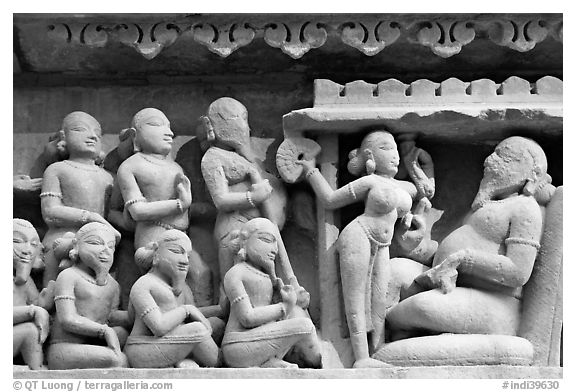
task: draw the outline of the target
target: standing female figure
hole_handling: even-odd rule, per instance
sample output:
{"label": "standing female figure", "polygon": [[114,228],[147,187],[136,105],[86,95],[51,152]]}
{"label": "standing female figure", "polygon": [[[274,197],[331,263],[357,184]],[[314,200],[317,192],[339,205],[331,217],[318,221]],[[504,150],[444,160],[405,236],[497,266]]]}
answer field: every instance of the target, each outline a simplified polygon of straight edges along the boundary
{"label": "standing female figure", "polygon": [[371,349],[375,349],[383,342],[386,307],[385,299],[389,276],[389,248],[394,232],[395,221],[400,218],[409,221],[413,218],[410,212],[413,199],[417,194],[416,187],[411,183],[394,179],[400,160],[396,144],[392,135],[386,131],[375,131],[367,135],[363,140],[359,149],[355,149],[349,154],[350,160],[347,168],[352,174],[364,176],[334,191],[311,161],[298,161],[304,167],[305,175],[324,208],[335,209],[363,200],[365,204],[364,213],[358,216],[343,229],[337,241],[345,310],[355,360],[354,367],[381,367],[387,365],[371,358],[367,334],[371,332]]}

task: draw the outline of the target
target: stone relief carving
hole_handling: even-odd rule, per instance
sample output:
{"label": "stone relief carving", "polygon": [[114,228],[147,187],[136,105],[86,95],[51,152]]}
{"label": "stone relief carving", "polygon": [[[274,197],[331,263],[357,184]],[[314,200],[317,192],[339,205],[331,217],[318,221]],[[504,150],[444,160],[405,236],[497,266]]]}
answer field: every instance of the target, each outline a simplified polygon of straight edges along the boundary
{"label": "stone relief carving", "polygon": [[46,29],[52,38],[66,43],[94,47],[104,47],[111,41],[117,41],[133,48],[145,58],[149,60],[154,58],[164,49],[183,37],[190,37],[221,57],[226,57],[240,48],[260,39],[295,59],[301,58],[309,51],[323,46],[330,39],[337,39],[368,56],[374,56],[391,45],[419,44],[430,48],[434,54],[445,58],[457,55],[463,47],[476,39],[488,39],[498,45],[522,52],[529,51],[550,35],[562,42],[562,22],[557,15],[539,15],[513,16],[501,18],[471,14],[470,16],[450,19],[400,15],[396,18],[372,16],[367,19],[355,20],[353,16],[321,16],[316,19],[295,15],[281,19],[267,20],[260,18],[252,19],[248,16],[224,22],[207,20],[198,22],[191,18],[184,16],[158,20],[153,22],[128,19],[115,23],[99,23],[95,21],[88,23],[66,22],[49,24]]}
{"label": "stone relief carving", "polygon": [[[205,151],[197,156],[207,189],[217,211],[213,234],[217,265],[206,265],[196,250],[189,227],[195,217],[208,215],[211,205],[194,206],[191,185],[181,166],[168,158],[174,138],[168,118],[158,109],[144,108],[133,117],[131,128],[121,131],[118,147],[103,160],[100,123],[83,111],[65,116],[61,131],[47,144],[41,194],[43,215],[49,229],[44,239],[46,269],[40,294],[30,275],[41,250],[38,233],[29,222],[14,219],[14,340],[20,343],[15,351],[31,369],[43,369],[42,345],[48,334],[48,312],[56,308],[46,359],[49,369],[97,367],[323,367],[325,350],[307,311],[311,294],[298,282],[281,234],[289,201],[284,184],[266,168],[253,149],[246,107],[235,99],[225,97],[213,101],[200,119],[196,137]],[[334,178],[325,178],[327,156],[337,150],[321,136],[314,141],[295,131],[291,119],[299,116],[306,135],[350,123],[350,111],[366,108],[362,113],[368,117],[373,109],[388,115],[386,104],[401,105],[400,113],[424,103],[428,111],[459,103],[466,115],[482,117],[477,106],[506,103],[531,105],[554,118],[563,83],[548,76],[533,84],[513,76],[499,84],[489,80],[466,82],[453,78],[440,83],[422,80],[407,84],[393,79],[372,85],[359,80],[342,86],[327,80],[316,80],[315,108],[296,111],[285,117],[287,136],[275,155],[278,172],[289,187],[304,179],[316,194],[319,209],[337,210],[356,202],[364,202],[364,210],[342,229],[336,242],[345,315],[340,321],[348,330],[355,368],[439,364],[540,364],[558,338],[561,324],[556,313],[545,326],[537,320],[542,301],[554,309],[560,292],[551,299],[544,295],[541,281],[556,287],[561,276],[561,189],[552,186],[543,149],[530,139],[515,136],[502,141],[485,161],[484,175],[468,221],[439,243],[432,239],[426,217],[436,192],[436,172],[431,154],[418,146],[420,136],[434,134],[428,129],[409,132],[383,126],[367,128],[363,118],[353,117],[364,137],[359,147],[349,153],[348,171],[358,178],[337,188]],[[120,302],[120,284],[109,273],[121,236],[112,226],[135,237],[125,259],[135,258],[142,275],[130,289],[130,301]],[[29,177],[17,177],[13,187],[33,191],[41,183]],[[201,279],[216,293],[213,298],[198,292]],[[323,108],[334,109],[334,119],[315,115]],[[202,265],[206,274],[189,278],[194,266]],[[451,354],[440,358],[434,351],[440,344]],[[548,331],[549,339],[541,339],[541,331]],[[390,246],[398,257],[390,259]]]}

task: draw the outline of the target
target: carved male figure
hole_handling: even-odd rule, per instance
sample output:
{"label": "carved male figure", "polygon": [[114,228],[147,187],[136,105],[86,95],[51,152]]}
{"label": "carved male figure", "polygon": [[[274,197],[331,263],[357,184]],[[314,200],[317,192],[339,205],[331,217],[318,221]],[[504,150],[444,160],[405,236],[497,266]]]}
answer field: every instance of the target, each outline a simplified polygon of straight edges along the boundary
{"label": "carved male figure", "polygon": [[209,320],[194,304],[192,298],[187,297],[183,289],[189,265],[189,254],[192,249],[190,240],[183,232],[176,230],[168,230],[158,236],[156,241],[143,248],[137,249],[136,258],[139,265],[150,268],[150,271],[136,281],[130,293],[130,304],[136,316],[135,324],[127,341],[125,351],[132,367],[146,368],[198,366],[214,367],[219,365],[219,350],[211,335],[214,329],[222,330],[224,325],[222,321],[212,316]]}
{"label": "carved male figure", "polygon": [[123,327],[129,327],[132,318],[127,312],[118,310],[120,289],[118,284],[109,273],[112,264],[115,247],[120,238],[119,233],[109,225],[98,222],[92,222],[83,226],[78,230],[72,243],[70,258],[75,265],[61,272],[56,281],[55,290],[56,317],[54,323],[48,353],[48,365],[50,369],[127,367],[126,356],[121,352],[121,341],[125,340],[127,333]]}
{"label": "carved male figure", "polygon": [[52,287],[45,289],[40,295],[30,275],[35,259],[39,257],[42,249],[42,245],[35,229],[29,222],[21,219],[13,219],[13,270],[14,274],[13,281],[13,356],[21,354],[24,361],[32,370],[44,369],[42,346],[49,333],[49,316],[45,308],[49,308],[53,305],[51,297],[47,291],[51,291]]}
{"label": "carved male figure", "polygon": [[[511,137],[499,143],[494,152],[484,162],[484,173],[479,190],[472,204],[472,210],[464,224],[449,235],[441,242],[433,260],[433,267],[421,274],[417,272],[412,277],[405,273],[406,280],[402,282],[405,299],[390,310],[388,318],[393,328],[411,332],[422,330],[442,332],[517,335],[521,313],[522,287],[530,278],[538,250],[542,227],[542,213],[539,204],[546,205],[555,189],[549,182],[546,157],[540,146],[532,140],[521,137]],[[422,271],[418,268],[412,268],[409,259],[398,259],[395,268],[402,268],[406,271]]]}
{"label": "carved male figure", "polygon": [[102,133],[100,125],[96,119],[84,112],[72,112],[64,118],[61,131],[69,157],[67,160],[51,164],[45,171],[42,184],[41,201],[42,216],[48,226],[48,231],[43,239],[43,243],[47,250],[45,257],[45,270],[43,280],[44,287],[48,286],[48,281],[56,279],[59,269],[58,262],[54,256],[52,249],[53,241],[67,232],[75,232],[83,225],[90,222],[97,222],[108,224],[105,219],[107,212],[107,206],[113,183],[112,175],[99,167],[95,163],[101,152],[101,141]]}
{"label": "carved male figure", "polygon": [[[272,222],[264,218],[254,218],[244,225],[236,241],[239,260],[226,274],[224,281],[224,290],[231,304],[231,310],[222,345],[224,360],[230,367],[298,367],[284,360],[287,353],[292,350],[296,351],[303,366],[319,368],[322,360],[319,340],[314,326],[304,310],[297,303],[297,294],[292,286],[283,284],[282,280],[275,275],[275,262],[278,251],[277,228]],[[281,301],[277,303],[273,300],[274,290],[281,295]]]}

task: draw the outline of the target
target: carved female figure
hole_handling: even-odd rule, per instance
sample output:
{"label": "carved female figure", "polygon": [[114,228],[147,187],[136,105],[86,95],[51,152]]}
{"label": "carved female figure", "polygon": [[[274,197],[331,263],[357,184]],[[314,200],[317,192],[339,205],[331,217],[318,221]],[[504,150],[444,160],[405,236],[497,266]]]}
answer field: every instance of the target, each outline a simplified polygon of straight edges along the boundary
{"label": "carved female figure", "polygon": [[157,236],[167,230],[174,229],[185,231],[189,226],[188,209],[192,201],[189,181],[184,175],[181,167],[169,158],[174,134],[171,130],[169,120],[160,110],[152,108],[144,108],[134,115],[129,132],[133,133],[135,154],[131,156],[122,163],[118,169],[117,178],[122,197],[125,203],[125,208],[136,223],[135,232],[135,249],[139,248],[154,240]]}
{"label": "carved female figure", "polygon": [[411,212],[412,200],[417,194],[415,186],[411,183],[393,179],[397,172],[400,159],[396,144],[392,135],[385,131],[375,131],[367,135],[363,140],[360,148],[351,151],[348,169],[352,174],[364,176],[334,191],[311,161],[299,161],[304,167],[305,175],[323,206],[329,209],[336,209],[358,201],[365,201],[365,211],[342,230],[337,243],[340,261],[340,268],[346,316],[353,350],[355,358],[354,367],[381,367],[386,365],[369,357],[368,332],[372,332],[371,340],[372,348],[376,348],[383,342],[385,311],[385,293],[389,277],[389,248],[397,219],[411,220]]}
{"label": "carved female figure", "polygon": [[[232,266],[234,256],[229,247],[230,235],[233,231],[241,229],[243,225],[251,219],[264,216],[277,225],[277,231],[283,227],[286,217],[286,196],[281,183],[272,175],[264,170],[262,163],[257,161],[251,147],[247,108],[235,99],[224,97],[213,102],[208,109],[207,115],[202,117],[199,135],[210,146],[202,158],[201,169],[207,188],[218,211],[214,232],[215,239],[218,245],[219,273],[221,280]],[[279,256],[281,267],[279,273],[304,297],[308,296],[299,285],[291,267],[282,239],[278,233]]]}
{"label": "carved female figure", "polygon": [[51,297],[48,292],[52,287],[43,290],[42,294],[40,295],[30,275],[34,261],[40,255],[42,248],[37,232],[29,222],[21,219],[13,219],[13,270],[14,274],[13,283],[13,356],[21,354],[24,361],[32,370],[44,369],[42,346],[49,333],[49,316],[45,308],[49,308],[53,305]]}
{"label": "carved female figure", "polygon": [[[231,310],[222,345],[224,360],[230,367],[298,367],[282,359],[291,350],[297,351],[304,366],[321,368],[321,354],[319,342],[314,325],[301,307],[297,305],[297,294],[292,286],[283,284],[281,278],[276,278],[274,264],[278,253],[277,228],[272,222],[264,218],[255,218],[244,224],[236,245],[240,247],[238,255],[241,260],[226,273],[224,280],[224,290],[231,304]],[[280,290],[281,302],[273,303],[273,290]]]}
{"label": "carved female figure", "polygon": [[109,323],[129,325],[131,321],[127,312],[118,310],[120,290],[118,284],[108,273],[112,265],[115,246],[119,239],[119,234],[110,225],[97,222],[91,222],[81,227],[77,232],[73,241],[73,248],[70,252],[70,257],[75,264],[71,267],[61,272],[55,283],[54,299],[56,306],[56,316],[53,326],[47,358],[49,369],[127,367],[126,356],[122,353],[119,337],[125,339],[127,332],[121,326],[111,327]]}
{"label": "carved female figure", "polygon": [[522,287],[530,278],[538,250],[542,227],[542,215],[539,203],[546,205],[555,189],[549,182],[546,157],[541,147],[532,140],[521,137],[511,137],[501,142],[484,162],[484,174],[470,214],[462,226],[451,233],[441,242],[435,255],[432,268],[414,277],[416,285],[409,279],[402,284],[414,294],[414,288],[419,287],[422,292],[409,296],[390,310],[389,320],[394,328],[404,331],[424,330],[439,332],[517,335],[521,314]]}
{"label": "carved female figure", "polygon": [[67,160],[51,164],[44,172],[41,195],[41,204],[42,216],[49,228],[42,242],[46,249],[43,285],[47,287],[49,280],[55,280],[58,274],[58,263],[52,251],[52,245],[55,239],[60,237],[67,232],[75,232],[83,225],[90,222],[108,223],[105,219],[107,212],[107,206],[113,183],[113,177],[109,173],[97,166],[95,162],[101,151],[101,141],[102,133],[100,125],[96,119],[84,112],[72,112],[64,118],[61,129],[69,156]]}
{"label": "carved female figure", "polygon": [[176,230],[168,230],[158,236],[157,241],[137,250],[136,254],[137,264],[151,267],[150,271],[135,282],[130,293],[130,303],[136,316],[135,323],[126,345],[125,351],[131,366],[140,368],[179,367],[195,366],[196,362],[203,366],[214,367],[219,366],[219,350],[211,335],[213,328],[223,329],[222,321],[215,318],[207,319],[203,314],[182,291],[188,271],[189,263],[188,255],[192,249],[190,240],[183,232]]}

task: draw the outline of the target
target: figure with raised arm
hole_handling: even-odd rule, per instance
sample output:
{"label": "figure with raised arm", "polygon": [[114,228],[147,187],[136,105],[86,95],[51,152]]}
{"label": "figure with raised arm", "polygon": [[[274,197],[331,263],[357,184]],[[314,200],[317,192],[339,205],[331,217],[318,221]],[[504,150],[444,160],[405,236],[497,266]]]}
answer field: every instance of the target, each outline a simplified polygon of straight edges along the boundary
{"label": "figure with raised arm", "polygon": [[[279,250],[277,227],[270,220],[263,218],[254,218],[245,224],[239,233],[233,234],[236,253],[239,260],[226,274],[224,280],[224,289],[231,305],[230,314],[222,344],[223,356],[227,365],[233,367],[299,367],[285,360],[286,355],[292,350],[298,352],[300,364],[305,367],[320,368],[322,363],[320,343],[314,326],[304,309],[297,304],[297,294],[292,286],[286,285],[275,275],[275,264]],[[279,303],[273,299],[278,293],[281,299]]]}
{"label": "figure with raised arm", "polygon": [[34,282],[30,276],[31,271],[36,258],[41,257],[42,245],[35,229],[29,222],[21,219],[13,219],[13,356],[20,354],[24,362],[33,370],[45,369],[43,362],[43,353],[42,346],[49,333],[49,316],[47,310],[53,306],[53,284],[39,293]]}
{"label": "figure with raised arm", "polygon": [[118,310],[120,289],[118,284],[109,273],[112,264],[115,247],[120,238],[119,233],[108,224],[92,222],[81,227],[75,234],[69,256],[74,265],[60,273],[55,283],[54,296],[56,314],[47,355],[48,367],[54,369],[127,367],[127,360],[120,348],[127,335],[126,329],[131,325],[133,316],[127,312]]}
{"label": "figure with raised arm", "polygon": [[133,329],[127,341],[125,351],[131,366],[139,368],[188,367],[217,367],[220,363],[219,350],[211,335],[214,331],[221,336],[224,324],[220,319],[211,316],[208,312],[204,315],[202,309],[198,309],[183,290],[189,266],[189,254],[192,249],[190,239],[183,232],[176,230],[167,230],[158,236],[156,241],[136,251],[136,262],[144,269],[149,269],[148,273],[138,279],[130,291],[130,305],[136,317]]}
{"label": "figure with raised arm", "polygon": [[[405,226],[410,226],[413,216],[411,210],[413,199],[417,197],[416,187],[412,183],[394,179],[400,162],[397,146],[392,135],[386,131],[375,131],[365,135],[360,147],[349,154],[348,170],[353,174],[361,177],[334,191],[309,159],[298,161],[304,168],[304,174],[324,208],[336,209],[362,200],[365,204],[364,212],[347,225],[342,231],[337,242],[345,310],[355,362],[353,366],[357,368],[368,367],[382,367],[387,365],[370,357],[370,353],[384,342],[384,325],[386,309],[386,290],[390,277],[389,248],[394,232],[395,223],[400,218]],[[429,203],[426,198],[421,198],[419,203]],[[367,337],[371,333],[370,345]]]}
{"label": "figure with raised arm", "polygon": [[67,232],[75,233],[80,227],[90,222],[109,223],[105,220],[108,210],[108,203],[113,183],[113,176],[105,170],[96,165],[96,161],[100,156],[102,131],[99,123],[95,118],[84,112],[72,112],[64,118],[61,132],[69,158],[65,160],[51,164],[44,172],[42,183],[42,190],[40,195],[42,215],[48,227],[43,243],[47,251],[45,255],[45,268],[42,285],[46,287],[51,280],[55,280],[59,272],[58,260],[54,256],[52,248],[54,240],[62,236]]}

